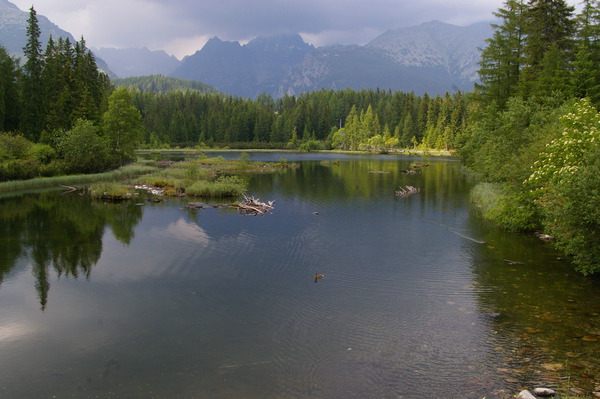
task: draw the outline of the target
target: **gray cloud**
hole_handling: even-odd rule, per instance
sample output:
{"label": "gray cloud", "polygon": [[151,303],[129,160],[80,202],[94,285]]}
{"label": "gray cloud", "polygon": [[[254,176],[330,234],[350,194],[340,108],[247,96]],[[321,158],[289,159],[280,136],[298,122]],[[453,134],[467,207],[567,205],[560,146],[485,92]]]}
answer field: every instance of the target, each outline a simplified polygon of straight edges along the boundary
{"label": "gray cloud", "polygon": [[[364,44],[386,30],[438,20],[459,25],[463,25],[492,19],[492,12],[503,5],[503,0],[375,0],[177,0],[45,0],[33,5],[37,11],[77,37],[84,36],[90,47],[148,47],[152,49],[163,49],[179,57],[192,53],[202,47],[209,38],[217,36],[224,40],[247,41],[257,36],[289,32],[297,32],[314,45],[347,44],[351,43]],[[23,10],[27,10],[31,5],[31,0],[11,0]],[[570,0],[569,4],[576,4],[577,0]]]}

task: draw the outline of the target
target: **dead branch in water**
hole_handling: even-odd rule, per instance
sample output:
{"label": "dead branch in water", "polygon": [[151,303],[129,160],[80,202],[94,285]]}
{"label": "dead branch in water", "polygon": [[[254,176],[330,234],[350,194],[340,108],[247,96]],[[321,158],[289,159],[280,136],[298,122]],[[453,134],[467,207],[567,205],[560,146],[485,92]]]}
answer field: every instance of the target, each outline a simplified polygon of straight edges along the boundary
{"label": "dead branch in water", "polygon": [[263,214],[273,209],[274,200],[267,203],[261,202],[260,200],[253,197],[248,197],[244,195],[244,200],[237,203],[236,205],[242,214],[252,214],[256,215],[259,214]]}
{"label": "dead branch in water", "polygon": [[420,192],[420,189],[409,185],[404,188],[400,187],[399,190],[395,191],[396,196],[403,197],[408,197],[412,195],[416,194]]}
{"label": "dead branch in water", "polygon": [[273,205],[275,201],[269,201],[266,203],[260,201],[260,200],[253,197],[248,197],[244,195],[244,200],[231,204],[225,204],[209,205],[198,202],[189,202],[186,207],[194,209],[220,208],[227,207],[232,207],[238,209],[242,215],[260,215],[264,214],[273,209],[275,209]]}

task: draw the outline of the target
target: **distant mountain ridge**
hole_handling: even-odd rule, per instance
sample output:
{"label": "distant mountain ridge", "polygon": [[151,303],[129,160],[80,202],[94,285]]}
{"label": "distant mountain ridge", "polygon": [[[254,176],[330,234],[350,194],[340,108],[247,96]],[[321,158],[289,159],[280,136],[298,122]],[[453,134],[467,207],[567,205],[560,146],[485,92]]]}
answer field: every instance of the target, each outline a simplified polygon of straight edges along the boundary
{"label": "distant mountain ridge", "polygon": [[106,61],[112,71],[120,78],[125,78],[141,76],[160,75],[169,75],[180,65],[180,61],[176,57],[169,55],[164,50],[152,51],[147,48],[130,48],[126,49],[104,48],[92,48],[92,52]]}
{"label": "distant mountain ridge", "polygon": [[183,59],[181,65],[170,75],[181,78],[202,81],[223,92],[249,98],[253,98],[261,93],[274,94],[283,78],[289,73],[292,68],[300,63],[308,53],[314,51],[314,47],[304,42],[298,34],[285,34],[269,37],[259,37],[244,45],[237,42],[223,41],[216,37],[209,40],[201,50]]}
{"label": "distant mountain ridge", "polygon": [[460,81],[466,79],[472,83],[477,77],[477,72],[480,55],[479,48],[483,47],[485,40],[493,34],[490,23],[486,22],[461,27],[437,21],[432,21],[416,26],[389,30],[366,45],[368,46],[382,49],[399,64],[405,66],[443,66],[447,68],[450,76]]}
{"label": "distant mountain ridge", "polygon": [[419,95],[472,90],[477,74],[479,58],[479,48],[484,47],[486,39],[492,36],[492,29],[489,23],[480,23],[464,27],[434,21],[415,26],[387,31],[366,45],[343,45],[315,48],[305,43],[299,35],[284,35],[268,38],[257,38],[243,46],[236,42],[225,42],[215,37],[193,55],[185,58],[171,76],[202,81],[225,93],[252,98],[263,92],[278,97],[288,94],[297,95],[303,92],[324,89],[389,89],[415,93]]}
{"label": "distant mountain ridge", "polygon": [[[0,0],[0,44],[13,56],[23,58],[23,49],[26,44],[27,38],[26,32],[27,30],[27,21],[29,17],[29,12],[20,10],[17,6],[7,0]],[[67,38],[72,42],[76,42],[71,34],[61,29],[47,18],[37,13],[37,17],[41,32],[40,39],[43,49],[51,35],[55,40],[59,37]]]}
{"label": "distant mountain ridge", "polygon": [[348,87],[355,89],[370,88],[390,89],[419,94],[441,94],[458,90],[470,91],[478,77],[479,48],[484,47],[485,40],[493,34],[489,23],[481,23],[463,27],[434,21],[415,26],[387,31],[364,46],[337,46],[320,48],[306,57],[281,83],[275,95],[292,94],[321,89],[342,89]]}

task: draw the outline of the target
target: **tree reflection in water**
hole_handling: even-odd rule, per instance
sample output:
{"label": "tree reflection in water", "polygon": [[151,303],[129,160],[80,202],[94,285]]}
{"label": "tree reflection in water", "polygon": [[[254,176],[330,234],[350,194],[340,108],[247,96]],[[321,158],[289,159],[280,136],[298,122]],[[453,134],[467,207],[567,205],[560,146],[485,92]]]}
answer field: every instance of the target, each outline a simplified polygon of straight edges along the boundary
{"label": "tree reflection in water", "polygon": [[23,256],[28,254],[33,261],[32,272],[36,279],[36,287],[42,311],[47,307],[49,284],[49,271],[52,267],[59,276],[84,277],[89,278],[92,267],[99,261],[102,251],[102,243],[105,227],[109,226],[116,239],[125,244],[129,244],[134,237],[134,228],[142,218],[142,207],[128,203],[124,204],[102,203],[83,198],[75,194],[59,195],[55,192],[44,192],[0,199],[0,227],[4,240],[0,244],[0,284]]}

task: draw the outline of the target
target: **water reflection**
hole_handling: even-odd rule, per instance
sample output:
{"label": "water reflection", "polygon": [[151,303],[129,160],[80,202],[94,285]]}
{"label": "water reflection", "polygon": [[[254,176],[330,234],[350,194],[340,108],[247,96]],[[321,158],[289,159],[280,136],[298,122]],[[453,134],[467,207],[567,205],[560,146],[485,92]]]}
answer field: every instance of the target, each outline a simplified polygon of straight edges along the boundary
{"label": "water reflection", "polygon": [[482,314],[490,315],[490,324],[496,334],[498,344],[497,351],[502,354],[502,362],[497,365],[497,371],[516,391],[519,387],[548,386],[573,394],[568,389],[580,389],[589,394],[600,386],[600,363],[598,359],[600,335],[600,281],[596,278],[584,278],[573,271],[573,267],[557,253],[532,235],[505,234],[501,231],[477,218],[472,218],[471,223],[486,240],[486,245],[473,248],[472,270],[476,278],[476,291]]}
{"label": "water reflection", "polygon": [[[337,162],[303,161],[301,167],[270,174],[249,175],[251,195],[276,202],[274,211],[264,216],[241,216],[227,209],[189,210],[177,199],[145,206],[104,204],[56,193],[39,193],[0,200],[1,229],[0,390],[12,397],[66,397],[265,398],[464,397],[510,398],[520,387],[559,383],[568,377],[573,384],[589,392],[597,382],[598,368],[595,360],[598,295],[598,282],[570,273],[570,266],[535,238],[507,233],[483,222],[466,203],[470,185],[457,162],[436,161],[416,175],[402,174],[414,160],[388,157],[344,158]],[[423,190],[410,198],[397,198],[393,191],[410,184]],[[315,273],[325,275],[315,284]]]}
{"label": "water reflection", "polygon": [[95,202],[75,195],[59,195],[54,191],[0,199],[0,223],[3,243],[0,260],[0,281],[4,280],[21,257],[28,257],[31,263],[40,304],[42,311],[47,307],[50,286],[49,277],[49,269],[54,270],[58,276],[73,277],[90,277],[91,270],[101,257],[105,227],[109,227],[115,237],[124,244],[129,244],[134,237],[134,227],[142,218],[142,209],[138,206]]}

